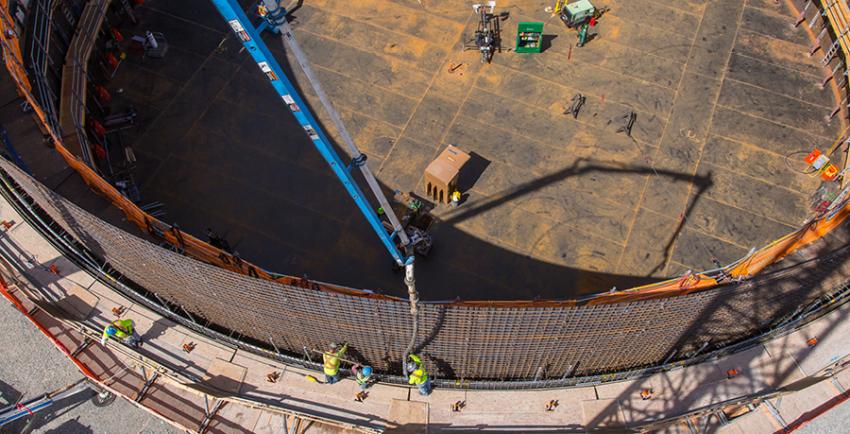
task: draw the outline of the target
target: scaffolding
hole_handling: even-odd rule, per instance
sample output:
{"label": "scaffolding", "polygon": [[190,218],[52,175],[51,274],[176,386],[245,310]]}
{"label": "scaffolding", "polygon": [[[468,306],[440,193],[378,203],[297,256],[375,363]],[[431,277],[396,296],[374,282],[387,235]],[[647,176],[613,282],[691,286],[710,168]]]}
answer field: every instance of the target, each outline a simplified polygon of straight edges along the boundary
{"label": "scaffolding", "polygon": [[[599,304],[599,297],[567,302],[489,303],[420,302],[419,312],[420,341],[416,347],[417,354],[423,354],[437,379],[480,380],[494,388],[512,382],[529,387],[596,376],[612,379],[706,355],[780,326],[787,327],[796,317],[847,287],[845,269],[850,255],[844,232],[823,239],[755,277],[677,296],[637,297]],[[321,348],[330,340],[346,341],[357,350],[362,361],[385,373],[397,374],[397,360],[401,360],[412,332],[406,300],[319,290],[253,278],[203,263],[131,235],[100,220],[24,174],[10,162],[1,161],[8,192],[17,195],[16,202],[30,203],[46,227],[61,229],[64,236],[98,263],[96,270],[111,269],[119,273],[111,278],[129,286],[130,294],[168,308],[200,330],[222,330],[237,342],[252,342],[272,348],[271,355],[307,365],[311,360],[303,358],[304,349]]]}
{"label": "scaffolding", "polygon": [[[728,266],[642,287],[603,293],[575,300],[465,301],[420,304],[418,328],[426,338],[414,348],[436,363],[436,372],[443,378],[529,381],[533,379],[566,379],[640,370],[699,355],[757,334],[844,285],[836,277],[848,255],[847,248],[825,252],[791,267],[787,262],[771,269],[772,265],[792,253],[808,251],[833,235],[850,212],[846,201],[836,205],[835,212],[814,217],[796,231]],[[413,331],[406,299],[273,273],[195,238],[145,212],[66,148],[66,142],[50,125],[50,115],[32,93],[12,21],[5,9],[0,16],[0,29],[13,36],[0,40],[10,75],[50,136],[56,150],[88,185],[125,213],[131,223],[175,248],[169,251],[108,225],[26,176],[8,162],[2,162],[8,188],[24,202],[37,204],[32,207],[48,224],[61,229],[85,254],[95,269],[110,268],[131,284],[137,297],[156,296],[157,302],[194,321],[196,328],[224,330],[240,339],[271,345],[283,358],[302,353],[304,348],[317,348],[329,339],[345,339],[367,349],[362,356],[381,369],[392,372],[395,360],[401,359]],[[707,312],[698,330],[692,329],[695,312]],[[346,324],[339,324],[339,312],[348,312]],[[753,313],[749,321],[741,321],[740,312]],[[85,85],[80,73],[69,77]],[[263,312],[269,316],[258,322],[256,312]],[[212,287],[222,296],[207,297]]]}

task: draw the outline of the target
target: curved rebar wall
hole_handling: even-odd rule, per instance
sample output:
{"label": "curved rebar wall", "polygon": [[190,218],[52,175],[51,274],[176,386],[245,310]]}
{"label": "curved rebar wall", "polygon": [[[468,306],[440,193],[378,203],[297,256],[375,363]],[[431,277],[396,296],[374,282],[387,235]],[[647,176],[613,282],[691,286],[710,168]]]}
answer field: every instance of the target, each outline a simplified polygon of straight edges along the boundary
{"label": "curved rebar wall", "polygon": [[[608,304],[514,308],[423,303],[420,310],[421,332],[420,351],[440,378],[510,380],[554,379],[609,373],[650,367],[686,358],[736,342],[768,330],[816,299],[844,288],[850,268],[850,246],[845,246],[843,234],[834,234],[809,247],[757,277],[682,296]],[[377,299],[291,286],[227,271],[162,248],[127,233],[95,217],[24,174],[12,164],[3,160],[0,165],[6,177],[49,217],[80,244],[129,279],[168,302],[186,309],[198,321],[207,321],[292,355],[303,354],[305,348],[320,348],[330,340],[350,342],[353,356],[386,372],[395,373],[410,334],[409,312],[404,301]]]}
{"label": "curved rebar wall", "polygon": [[[845,247],[846,230],[838,225],[848,215],[848,206],[842,203],[834,219],[819,218],[744,260],[725,269],[631,290],[566,301],[423,303],[420,308],[420,338],[417,351],[424,355],[431,370],[443,379],[511,381],[520,387],[539,387],[535,380],[548,379],[552,385],[596,375],[595,381],[611,380],[678,362],[689,363],[715,350],[728,351],[774,328],[787,328],[804,316],[800,313],[822,298],[846,290],[849,247]],[[176,247],[166,250],[103,222],[35,181],[7,162],[0,162],[5,182],[35,204],[44,218],[56,223],[81,246],[160,301],[179,307],[195,322],[236,333],[236,341],[198,324],[196,328],[218,338],[230,339],[240,345],[258,342],[283,354],[281,358],[293,362],[308,349],[322,347],[328,340],[347,341],[352,345],[352,356],[390,373],[399,373],[398,365],[411,331],[407,301],[343,287],[307,282],[261,270],[147,215],[67,150],[31,92],[15,37],[1,40],[9,73],[53,139],[56,149],[93,189],[106,197],[142,229]],[[9,16],[2,12],[0,27],[10,29]]]}

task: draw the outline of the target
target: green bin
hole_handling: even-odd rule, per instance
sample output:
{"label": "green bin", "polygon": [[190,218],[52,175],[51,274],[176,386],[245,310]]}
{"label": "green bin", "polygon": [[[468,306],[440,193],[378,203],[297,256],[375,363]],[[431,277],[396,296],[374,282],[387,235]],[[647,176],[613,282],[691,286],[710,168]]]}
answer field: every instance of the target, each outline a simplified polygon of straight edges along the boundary
{"label": "green bin", "polygon": [[540,22],[520,22],[518,25],[515,52],[520,53],[539,53],[542,51],[543,31],[544,23]]}

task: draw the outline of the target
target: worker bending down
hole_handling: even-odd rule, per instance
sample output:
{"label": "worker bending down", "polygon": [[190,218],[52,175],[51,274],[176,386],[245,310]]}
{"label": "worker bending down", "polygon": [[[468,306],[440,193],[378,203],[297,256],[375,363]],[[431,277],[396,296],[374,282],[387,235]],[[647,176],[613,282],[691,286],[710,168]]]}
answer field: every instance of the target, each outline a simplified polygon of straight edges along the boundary
{"label": "worker bending down", "polygon": [[128,345],[135,347],[141,346],[141,337],[136,333],[133,320],[129,319],[119,319],[112,322],[104,328],[103,334],[101,340],[101,344],[105,345],[109,337],[114,337],[121,340]]}
{"label": "worker bending down", "polygon": [[411,353],[408,357],[409,359],[405,366],[405,370],[409,384],[415,385],[419,388],[419,393],[423,396],[428,396],[431,392],[431,385],[429,377],[420,357]]}
{"label": "worker bending down", "polygon": [[373,370],[371,366],[366,366],[354,365],[351,369],[355,380],[359,387],[361,391],[365,391],[371,384],[373,380],[372,374]]}
{"label": "worker bending down", "polygon": [[339,379],[340,364],[341,360],[340,359],[347,350],[347,344],[344,344],[340,349],[336,343],[329,343],[328,350],[323,353],[323,359],[325,379],[325,384],[335,384]]}
{"label": "worker bending down", "polygon": [[362,402],[367,398],[368,394],[366,390],[370,387],[373,381],[372,372],[373,371],[371,366],[361,366],[358,364],[354,364],[351,369],[355,382],[359,385],[359,390],[356,395],[355,401]]}

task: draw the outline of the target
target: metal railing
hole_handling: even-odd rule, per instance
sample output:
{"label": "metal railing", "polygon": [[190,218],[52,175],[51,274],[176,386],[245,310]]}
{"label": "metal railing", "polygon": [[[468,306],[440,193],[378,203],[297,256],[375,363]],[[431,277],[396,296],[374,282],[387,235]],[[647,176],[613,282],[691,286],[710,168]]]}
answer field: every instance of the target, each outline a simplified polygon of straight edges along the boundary
{"label": "metal railing", "polygon": [[58,99],[57,92],[50,84],[47,74],[52,72],[60,81],[58,69],[53,67],[50,56],[53,25],[52,15],[55,5],[55,0],[36,0],[32,3],[30,12],[32,25],[30,33],[29,66],[39,101],[45,112],[49,126],[54,133],[61,135],[56,107]]}
{"label": "metal railing", "polygon": [[829,120],[843,110],[845,118],[850,117],[848,98],[850,94],[850,84],[848,78],[847,60],[850,56],[850,11],[847,0],[807,0],[802,6],[800,13],[794,23],[795,27],[804,25],[816,35],[815,40],[809,51],[809,56],[814,56],[819,50],[823,53],[819,58],[821,64],[830,72],[823,77],[821,87],[825,86],[829,81],[834,80],[840,95],[838,104],[828,116]]}
{"label": "metal railing", "polygon": [[63,70],[62,98],[69,98],[69,101],[62,101],[62,113],[60,119],[60,124],[64,130],[73,129],[81,157],[86,164],[95,169],[97,169],[86,129],[86,117],[88,110],[86,105],[88,74],[88,63],[110,0],[93,0],[88,2],[77,24],[77,30],[67,53]]}
{"label": "metal railing", "polygon": [[[776,328],[779,320],[784,329],[822,297],[841,291],[844,285],[826,281],[850,253],[847,249],[819,254],[817,260],[769,268],[777,260],[818,240],[838,228],[849,212],[842,203],[836,216],[814,218],[800,229],[729,267],[635,289],[591,296],[577,300],[422,303],[421,326],[423,337],[417,351],[423,353],[442,382],[466,387],[466,378],[480,388],[549,387],[631,378],[731,348]],[[175,251],[163,249],[111,226],[75,206],[4,162],[7,180],[37,204],[31,211],[45,220],[44,226],[60,235],[67,255],[78,255],[88,268],[142,300],[192,327],[230,343],[305,366],[317,366],[311,361],[300,357],[304,350],[324,346],[328,340],[348,340],[363,358],[388,374],[400,371],[392,360],[399,360],[410,331],[405,300],[344,287],[273,274],[212,247],[144,213],[89,168],[70,155],[59,136],[51,132],[57,150],[87,183],[126,213],[128,219],[152,235],[175,246]],[[10,73],[44,122],[44,112],[24,86],[20,57],[13,56],[15,39],[1,39]],[[768,266],[766,274],[748,277]],[[1,15],[3,28],[11,25]]]}

